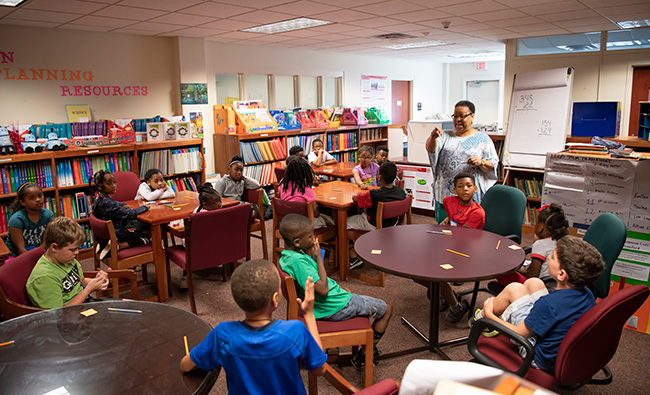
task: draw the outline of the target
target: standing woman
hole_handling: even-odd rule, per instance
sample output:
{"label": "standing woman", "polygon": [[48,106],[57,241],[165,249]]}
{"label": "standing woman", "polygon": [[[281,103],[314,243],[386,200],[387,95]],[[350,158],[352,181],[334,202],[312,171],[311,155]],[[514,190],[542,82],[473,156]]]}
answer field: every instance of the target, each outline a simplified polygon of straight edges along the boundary
{"label": "standing woman", "polygon": [[484,194],[497,180],[496,168],[499,161],[493,142],[487,134],[478,131],[472,127],[475,111],[475,105],[469,101],[459,101],[455,106],[453,117],[455,130],[442,132],[437,126],[431,133],[426,142],[425,147],[428,152],[434,179],[433,190],[436,221],[439,223],[447,217],[442,202],[445,197],[454,195],[453,188],[453,179],[457,173],[466,172],[473,174],[476,180],[477,191],[474,196],[474,200],[480,204]]}

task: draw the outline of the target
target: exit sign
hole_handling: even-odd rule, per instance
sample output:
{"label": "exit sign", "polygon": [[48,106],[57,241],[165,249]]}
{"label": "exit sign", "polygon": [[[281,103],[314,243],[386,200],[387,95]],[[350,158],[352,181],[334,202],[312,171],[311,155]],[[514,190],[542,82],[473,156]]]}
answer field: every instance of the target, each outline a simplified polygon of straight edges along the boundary
{"label": "exit sign", "polygon": [[486,68],[486,62],[476,62],[475,65],[476,70],[485,70]]}

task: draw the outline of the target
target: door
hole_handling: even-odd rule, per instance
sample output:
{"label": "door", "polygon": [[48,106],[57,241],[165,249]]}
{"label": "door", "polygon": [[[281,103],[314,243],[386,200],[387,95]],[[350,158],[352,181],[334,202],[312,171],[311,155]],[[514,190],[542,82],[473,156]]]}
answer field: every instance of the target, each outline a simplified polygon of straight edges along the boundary
{"label": "door", "polygon": [[650,66],[645,66],[643,67],[634,67],[633,76],[631,98],[630,105],[629,136],[637,136],[639,127],[640,110],[639,101],[650,101]]}
{"label": "door", "polygon": [[399,81],[393,80],[391,84],[391,118],[390,123],[394,125],[401,125],[405,127],[407,125],[410,118],[411,111],[410,104],[410,91],[411,81]]}
{"label": "door", "polygon": [[485,80],[483,81],[467,81],[467,99],[475,104],[476,112],[473,123],[479,125],[488,125],[497,124],[499,120],[499,80]]}

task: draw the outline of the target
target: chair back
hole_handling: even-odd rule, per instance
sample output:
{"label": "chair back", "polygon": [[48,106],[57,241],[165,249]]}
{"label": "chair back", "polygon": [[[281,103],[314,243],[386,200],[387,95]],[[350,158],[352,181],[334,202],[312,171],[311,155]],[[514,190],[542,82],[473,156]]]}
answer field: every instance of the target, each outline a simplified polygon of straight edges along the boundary
{"label": "chair back", "polygon": [[134,200],[141,182],[139,177],[135,173],[128,171],[121,171],[113,173],[116,181],[116,191],[111,197],[115,200],[121,202],[129,201],[130,200]]}
{"label": "chair back", "polygon": [[482,200],[481,205],[485,212],[485,224],[483,230],[489,231],[505,237],[517,237],[513,240],[520,244],[522,236],[522,227],[527,203],[527,199],[523,192],[516,188],[510,186],[500,185],[493,185],[485,194]]}
{"label": "chair back", "polygon": [[0,266],[0,303],[0,307],[5,319],[13,318],[35,311],[39,311],[43,309],[29,306],[30,304],[26,289],[26,283],[34,267],[40,258],[45,252],[44,248],[38,247],[24,253]]}
{"label": "chair back", "polygon": [[411,224],[411,213],[412,197],[408,195],[405,199],[401,200],[386,202],[379,202],[377,209],[377,228],[382,228],[382,224],[383,220],[388,219],[401,217],[407,214],[407,223]]}
{"label": "chair back", "polygon": [[192,271],[218,266],[245,258],[248,254],[250,225],[250,216],[251,208],[250,204],[240,204],[235,206],[216,210],[197,213],[192,214],[186,222],[186,230],[189,234],[186,238],[186,260],[190,263]]}
{"label": "chair back", "polygon": [[247,202],[258,205],[261,211],[262,210],[263,198],[263,194],[260,194],[261,190],[262,189],[244,189],[244,191],[242,197],[242,201]]}
{"label": "chair back", "polygon": [[274,218],[278,215],[278,222],[285,216],[292,213],[302,215],[309,218],[313,220],[313,209],[315,205],[315,202],[299,202],[287,201],[274,197],[272,200],[273,211],[274,213]]}
{"label": "chair back", "polygon": [[112,221],[108,220],[108,221],[101,220],[99,219],[91,213],[89,217],[90,226],[93,233],[95,237],[104,240],[111,240],[111,233],[114,233],[114,229],[113,226]]}
{"label": "chair back", "polygon": [[555,377],[560,385],[568,385],[587,381],[610,361],[617,349],[623,326],[628,319],[645,301],[650,293],[648,287],[644,285],[633,285],[625,288],[603,299],[576,321],[564,338],[558,350],[555,369]]}
{"label": "chair back", "polygon": [[286,169],[282,167],[276,167],[274,170],[278,184],[281,181],[284,176]]}
{"label": "chair back", "polygon": [[627,236],[627,228],[624,222],[614,214],[610,213],[603,213],[597,217],[588,229],[584,236],[584,240],[593,246],[600,252],[605,263],[605,267],[599,278],[590,286],[595,296],[602,299],[606,298],[609,292],[610,284],[610,277],[613,266],[621,251],[625,243]]}
{"label": "chair back", "polygon": [[280,276],[281,282],[281,291],[283,296],[287,302],[287,320],[294,319],[298,319],[298,307],[296,303],[297,293],[293,277],[284,271],[279,264],[276,264],[276,267]]}

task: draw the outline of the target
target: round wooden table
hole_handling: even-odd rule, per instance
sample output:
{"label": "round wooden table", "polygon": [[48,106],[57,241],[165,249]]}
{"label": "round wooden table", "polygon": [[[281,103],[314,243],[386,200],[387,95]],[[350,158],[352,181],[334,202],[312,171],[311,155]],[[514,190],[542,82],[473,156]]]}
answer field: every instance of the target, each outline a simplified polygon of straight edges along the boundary
{"label": "round wooden table", "polygon": [[[19,317],[0,324],[0,343],[13,340],[14,344],[0,348],[0,387],[5,394],[44,394],[57,389],[63,394],[137,394],[207,394],[218,377],[219,369],[209,372],[198,370],[183,374],[180,369],[180,361],[185,354],[184,337],[186,335],[190,349],[202,341],[212,328],[197,316],[188,312],[165,304],[137,301],[105,301],[47,310]],[[108,307],[139,310],[143,313],[116,312],[109,311]],[[80,313],[93,308],[98,313],[86,317]]]}
{"label": "round wooden table", "polygon": [[[410,327],[426,342],[427,346],[386,355],[384,357],[396,356],[427,349],[449,359],[440,347],[460,343],[467,338],[439,342],[438,337],[439,303],[440,299],[439,282],[476,281],[495,278],[513,271],[524,261],[525,254],[522,248],[511,249],[510,246],[519,246],[505,237],[486,231],[457,227],[420,224],[422,225],[404,225],[380,229],[364,234],[355,242],[355,250],[363,261],[385,272],[430,283],[430,325],[428,338],[402,317],[402,321]],[[451,235],[441,234],[443,230],[451,231]]]}

